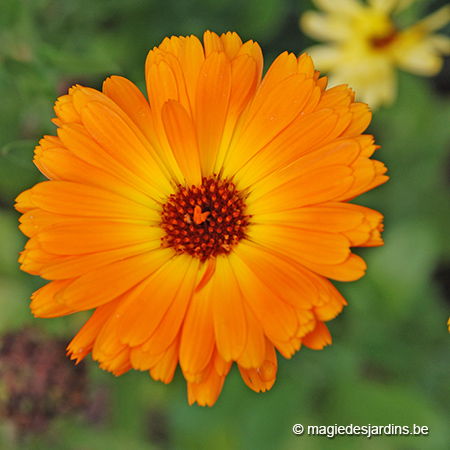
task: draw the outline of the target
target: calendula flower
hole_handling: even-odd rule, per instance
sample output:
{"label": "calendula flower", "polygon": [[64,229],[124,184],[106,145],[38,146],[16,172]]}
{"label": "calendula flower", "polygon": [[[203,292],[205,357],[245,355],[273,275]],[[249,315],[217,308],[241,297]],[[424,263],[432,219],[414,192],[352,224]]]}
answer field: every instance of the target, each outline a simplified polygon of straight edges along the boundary
{"label": "calendula flower", "polygon": [[317,7],[323,11],[307,11],[301,18],[300,24],[304,32],[316,40],[329,42],[310,47],[307,51],[312,57],[318,69],[327,73],[331,85],[347,83],[356,91],[358,99],[367,103],[374,109],[382,105],[389,105],[395,100],[397,92],[397,70],[401,69],[422,76],[436,75],[442,67],[442,54],[450,54],[450,37],[435,32],[450,22],[450,5],[445,6],[427,17],[404,29],[399,29],[395,23],[395,15],[411,3],[411,0],[370,0],[366,3],[356,0],[313,0]]}
{"label": "calendula flower", "polygon": [[243,44],[237,33],[205,33],[203,44],[195,37],[171,37],[149,53],[145,67],[148,99],[127,79],[116,76],[106,79],[102,92],[77,85],[55,103],[57,136],[44,136],[35,152],[35,164],[49,180],[38,184],[17,197],[17,209],[22,212],[21,229],[30,238],[20,258],[23,270],[52,281],[33,294],[31,308],[36,317],[54,317],[94,308],[93,314],[68,347],[70,357],[79,361],[91,352],[102,368],[119,375],[132,368],[149,372],[154,379],[169,383],[179,362],[187,383],[189,404],[214,405],[232,363],[236,362],[245,383],[256,392],[271,389],[277,373],[277,352],[289,359],[303,344],[317,350],[332,341],[324,322],[336,317],[346,302],[328,279],[347,281],[359,279],[367,268],[362,258],[350,252],[352,246],[380,246],[382,214],[347,201],[386,181],[384,164],[370,159],[376,148],[372,136],[362,134],[372,119],[367,105],[354,102],[354,93],[344,85],[326,90],[326,78],[320,78],[309,56],[283,53],[276,59],[261,82],[263,59],[259,45],[251,40]]}

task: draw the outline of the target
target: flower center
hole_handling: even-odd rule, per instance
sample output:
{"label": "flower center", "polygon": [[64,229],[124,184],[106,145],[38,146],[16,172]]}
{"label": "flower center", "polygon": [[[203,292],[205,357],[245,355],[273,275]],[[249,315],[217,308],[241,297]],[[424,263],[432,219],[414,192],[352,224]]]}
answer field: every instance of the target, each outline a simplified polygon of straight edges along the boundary
{"label": "flower center", "polygon": [[396,39],[398,34],[397,30],[393,29],[384,35],[378,36],[373,36],[370,40],[370,42],[373,48],[378,49],[382,49],[388,46]]}
{"label": "flower center", "polygon": [[162,247],[173,247],[177,253],[186,253],[199,258],[203,261],[223,253],[228,253],[245,235],[249,222],[250,216],[244,214],[245,206],[243,199],[231,181],[218,179],[214,177],[203,178],[202,183],[199,187],[193,186],[189,188],[178,186],[178,191],[170,196],[162,208],[161,217],[161,226],[167,234],[162,238]]}
{"label": "flower center", "polygon": [[354,17],[352,21],[353,35],[355,42],[365,42],[369,49],[375,51],[383,51],[398,38],[398,31],[390,16],[384,12],[378,11],[371,7],[367,7],[367,8]]}

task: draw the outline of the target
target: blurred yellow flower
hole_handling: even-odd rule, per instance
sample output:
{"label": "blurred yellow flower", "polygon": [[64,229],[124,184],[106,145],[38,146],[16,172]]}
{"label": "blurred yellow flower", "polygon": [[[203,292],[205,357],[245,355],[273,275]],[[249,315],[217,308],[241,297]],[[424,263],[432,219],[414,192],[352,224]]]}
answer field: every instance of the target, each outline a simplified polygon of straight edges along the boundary
{"label": "blurred yellow flower", "polygon": [[366,4],[358,0],[312,0],[322,12],[308,11],[300,18],[300,26],[306,34],[319,41],[329,41],[329,43],[312,46],[307,51],[312,57],[317,68],[329,75],[330,86],[346,82],[357,92],[358,100],[369,104],[373,110],[382,105],[389,105],[395,100],[397,89],[397,68],[424,76],[433,76],[440,71],[442,64],[442,54],[450,54],[450,38],[442,34],[433,33],[450,22],[450,5],[446,5],[427,17],[404,29],[397,28],[393,19],[396,14],[411,4],[415,0],[368,0]]}

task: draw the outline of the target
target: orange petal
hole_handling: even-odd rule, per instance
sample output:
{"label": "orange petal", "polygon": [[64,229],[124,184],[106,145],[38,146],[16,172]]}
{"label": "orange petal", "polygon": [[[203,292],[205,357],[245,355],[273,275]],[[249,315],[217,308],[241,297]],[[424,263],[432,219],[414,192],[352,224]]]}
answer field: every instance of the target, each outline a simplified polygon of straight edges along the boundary
{"label": "orange petal", "polygon": [[212,53],[205,60],[200,70],[196,93],[195,112],[195,118],[202,171],[203,176],[209,176],[213,174],[213,170],[223,133],[226,120],[231,91],[231,66],[228,57],[223,53]]}
{"label": "orange petal", "polygon": [[277,368],[277,362],[276,353],[273,345],[266,339],[266,348],[265,359],[260,367],[251,369],[246,369],[240,366],[239,365],[239,370],[246,385],[256,392],[270,390],[274,383],[276,378]]}
{"label": "orange petal", "polygon": [[180,354],[180,365],[186,379],[191,382],[200,382],[206,375],[205,371],[210,363],[215,345],[212,305],[211,299],[212,291],[212,283],[210,282],[193,296],[187,312],[183,326],[181,337]]}
{"label": "orange petal", "polygon": [[[240,161],[240,165],[235,169],[239,171],[236,176],[236,180],[245,180],[246,185],[252,185],[260,180],[264,183],[267,176],[273,173],[297,160],[306,154],[319,144],[334,130],[337,125],[340,117],[331,110],[326,110],[310,114],[300,115],[287,126],[283,130],[279,130],[272,140],[264,143],[264,147],[254,148],[256,154],[244,166],[243,161]],[[301,83],[313,83],[308,80]]]}
{"label": "orange petal", "polygon": [[[145,73],[146,73],[147,89],[152,107],[158,111],[161,109],[163,103],[171,98],[180,101],[183,106],[190,112],[195,104],[195,95],[199,71],[204,59],[204,54],[203,47],[199,39],[193,35],[186,37],[165,39],[161,45],[150,52],[147,57]],[[155,92],[155,86],[159,90],[161,85],[153,83],[158,70],[157,67],[163,60],[170,70],[172,74],[167,73],[169,83],[166,83],[166,88],[171,88],[165,90],[162,97],[158,96],[162,93]],[[176,94],[172,83],[171,74],[177,87]],[[167,70],[167,67],[160,69]]]}
{"label": "orange petal", "polygon": [[[317,294],[315,285],[309,279],[309,272],[302,267],[297,265],[289,258],[285,258],[283,254],[279,252],[273,251],[258,244],[243,239],[235,248],[232,254],[228,255],[237,277],[243,263],[250,269],[254,276],[253,280],[264,286],[268,291],[267,295],[280,298],[284,302],[288,303],[294,307],[300,309],[311,309],[311,301]],[[251,285],[251,283],[244,281],[244,285]]]}
{"label": "orange petal", "polygon": [[21,264],[21,269],[35,275],[41,275],[43,269],[47,264],[51,264],[58,260],[58,256],[47,252],[43,250],[36,238],[32,238],[25,244],[25,250],[21,252],[18,260]]}
{"label": "orange petal", "polygon": [[[188,299],[193,295],[193,284],[192,277],[188,277],[188,286],[184,285],[186,277],[191,271],[191,266],[198,267],[189,255],[180,255],[173,258],[146,279],[139,287],[129,294],[117,311],[120,318],[120,325],[119,330],[121,342],[133,347],[141,344],[153,334],[170,307],[177,297],[182,296]],[[180,310],[179,314],[183,316],[185,311]]]}
{"label": "orange petal", "polygon": [[195,401],[201,406],[213,406],[217,399],[222,389],[225,380],[225,376],[220,376],[216,371],[213,364],[211,363],[206,377],[200,383],[195,383],[188,381],[187,385],[188,395],[188,401],[191,406]]}
{"label": "orange petal", "polygon": [[336,199],[339,200],[347,201],[384,183],[389,179],[385,174],[387,170],[383,163],[364,157],[360,157],[352,166],[355,177],[355,182],[349,191]]}
{"label": "orange petal", "polygon": [[174,36],[170,37],[166,37],[162,42],[159,47],[155,47],[151,50],[147,56],[145,67],[147,72],[148,68],[155,62],[155,58],[157,57],[158,53],[170,53],[174,55],[174,56],[178,56],[180,52],[182,47],[188,38],[183,36]]}
{"label": "orange petal", "polygon": [[16,202],[15,206],[16,210],[22,213],[25,213],[33,209],[35,209],[35,206],[31,199],[31,189],[28,189],[19,194],[15,200]]}
{"label": "orange petal", "polygon": [[141,225],[86,218],[83,219],[75,218],[73,220],[56,224],[54,227],[41,230],[37,238],[43,249],[51,253],[62,255],[82,255],[82,254],[99,252],[122,248],[132,245],[143,244],[150,241],[159,241],[165,232],[159,228]]}
{"label": "orange petal", "polygon": [[[208,30],[204,32],[203,36],[205,56],[207,57],[213,53],[224,52],[224,47],[223,42],[217,34]],[[242,40],[241,43],[242,46]]]}
{"label": "orange petal", "polygon": [[[47,211],[39,208],[34,208],[23,214],[19,220],[21,222],[20,229],[27,237],[36,237],[33,241],[38,242],[38,235],[42,232],[57,227],[71,226],[75,222],[79,223],[81,222],[86,219],[76,217],[76,218],[72,215],[65,215]],[[70,209],[70,205],[67,205],[67,209]],[[37,184],[33,189],[37,188]],[[88,222],[83,223],[90,223],[87,218]],[[45,198],[43,198],[44,202]],[[41,250],[42,246],[40,246]]]}
{"label": "orange petal", "polygon": [[331,336],[326,326],[322,321],[318,321],[314,330],[302,338],[302,343],[308,347],[315,350],[320,350],[327,345],[330,345],[332,342]]}
{"label": "orange petal", "polygon": [[383,245],[383,242],[381,238],[381,232],[383,229],[382,219],[383,221],[383,215],[377,211],[357,205],[349,204],[344,204],[353,212],[362,214],[364,219],[360,225],[344,233],[346,237],[350,239],[352,246],[376,246]]}
{"label": "orange petal", "polygon": [[352,114],[352,122],[345,131],[343,135],[347,136],[358,135],[364,132],[367,128],[371,122],[372,114],[369,109],[367,105],[363,103],[354,103],[350,106],[350,110]]}
{"label": "orange petal", "polygon": [[[150,223],[157,224],[160,220],[159,214],[153,209],[127,199],[121,195],[102,189],[77,183],[61,181],[40,182],[31,189],[31,199],[35,206],[44,210],[55,213],[83,217],[94,217],[145,224],[149,225]],[[156,207],[156,204],[148,199],[148,206]]]}
{"label": "orange petal", "polygon": [[145,350],[151,354],[163,352],[175,339],[184,321],[185,315],[190,302],[194,287],[197,282],[200,261],[192,258],[182,285],[176,296],[168,308],[165,314],[149,339],[142,345]]}
{"label": "orange petal", "polygon": [[354,184],[354,171],[350,166],[356,161],[361,150],[358,142],[351,139],[343,139],[320,147],[299,158],[284,169],[274,173],[263,181],[254,186],[247,202],[250,215],[268,212],[274,212],[332,201],[347,194]]}
{"label": "orange petal", "polygon": [[152,241],[103,252],[88,254],[69,256],[63,256],[59,255],[46,263],[40,270],[39,275],[47,279],[54,280],[72,278],[76,278],[84,274],[115,262],[122,260],[154,250],[160,247],[159,241]]}
{"label": "orange petal", "polygon": [[314,78],[316,74],[315,72],[314,65],[312,58],[311,58],[308,54],[304,53],[297,58],[297,73],[301,73],[305,74],[306,78]]}
{"label": "orange petal", "polygon": [[103,87],[103,93],[115,102],[120,108],[131,120],[147,138],[152,144],[154,137],[154,131],[150,107],[146,99],[136,85],[124,77],[118,76],[113,76],[104,80]]}
{"label": "orange petal", "polygon": [[132,368],[131,361],[131,349],[127,346],[122,344],[119,339],[117,331],[118,327],[118,318],[113,312],[100,330],[92,348],[92,358],[100,363],[100,367],[113,373],[118,376]]}
{"label": "orange petal", "polygon": [[243,304],[244,307],[245,319],[247,326],[247,337],[245,346],[243,352],[237,360],[238,365],[244,368],[249,369],[259,367],[263,364],[265,356],[265,338],[263,330],[259,322],[245,302]]}
{"label": "orange petal", "polygon": [[[243,245],[242,240],[234,252],[229,254],[230,261],[232,265],[242,293],[249,308],[261,325],[266,335],[281,340],[288,340],[297,333],[298,327],[298,322],[295,316],[294,309],[291,305],[287,303],[264,284],[264,281],[258,276],[265,277],[270,276],[270,282],[274,285],[275,278],[272,274],[262,273],[256,270],[251,262],[256,259],[257,252],[247,252],[251,259],[249,259],[242,249]],[[277,280],[280,288],[284,286]]]}
{"label": "orange petal", "polygon": [[224,360],[216,348],[214,352],[212,360],[213,362],[214,369],[217,373],[219,376],[224,377],[227,375],[231,367],[232,363],[232,361],[228,361],[228,362]]}
{"label": "orange petal", "polygon": [[245,123],[236,144],[232,149],[226,161],[224,176],[230,176],[237,172],[240,168],[288,126],[302,110],[311,95],[314,84],[312,80],[304,80],[303,75],[295,75],[282,81],[269,92],[265,96],[258,109],[253,108],[258,94],[256,94],[255,99],[247,113]]}
{"label": "orange petal", "polygon": [[160,249],[115,262],[95,270],[88,272],[75,280],[63,290],[58,292],[56,296],[56,300],[64,304],[77,310],[91,309],[113,300],[128,290],[133,288],[159,268],[169,259],[173,256],[173,251],[166,249]]}
{"label": "orange petal", "polygon": [[259,214],[257,218],[257,223],[265,224],[280,227],[287,226],[296,228],[300,231],[302,229],[313,230],[323,232],[334,233],[349,232],[358,228],[365,222],[365,208],[356,205],[337,202],[328,202],[317,205],[313,205],[291,210],[278,212],[277,214],[265,213],[267,214]]}
{"label": "orange petal", "polygon": [[[135,174],[132,170],[128,169],[112,156],[107,153],[89,134],[84,126],[76,124],[65,124],[58,130],[58,134],[62,142],[67,149],[75,155],[87,163],[112,175],[116,178],[129,185],[138,191],[142,192],[148,197],[155,198],[159,198],[161,195],[154,191],[149,183]],[[90,172],[88,172],[89,176],[96,175]],[[108,183],[111,190],[113,185]]]}
{"label": "orange petal", "polygon": [[353,103],[355,95],[351,88],[348,87],[348,85],[338,85],[332,87],[328,89],[322,93],[321,98],[316,108],[318,111],[319,109],[334,108],[340,106],[349,106]]}
{"label": "orange petal", "polygon": [[248,105],[254,94],[260,82],[260,74],[257,60],[246,54],[242,54],[231,61],[231,86],[230,99],[225,123],[222,135],[222,139],[218,154],[216,159],[214,173],[220,173],[233,138],[237,134],[238,122],[244,110]]}
{"label": "orange petal", "polygon": [[225,361],[232,361],[238,359],[242,353],[246,344],[247,330],[246,316],[244,309],[242,294],[233,271],[233,267],[227,257],[219,257],[216,258],[216,270],[213,280],[214,284],[211,301],[215,335],[218,351]]}
{"label": "orange petal", "polygon": [[73,280],[64,280],[60,281],[54,281],[44,286],[32,294],[32,301],[30,305],[31,310],[35,317],[46,318],[58,317],[74,313],[75,310],[60,303],[55,300],[55,294],[67,286]]}
{"label": "orange petal", "polygon": [[[273,62],[268,69],[266,74],[265,74],[261,88],[258,92],[258,96],[255,99],[256,104],[253,108],[256,110],[260,108],[259,102],[263,101],[264,97],[277,85],[282,81],[289,77],[298,73],[298,61],[295,55],[287,52],[282,52]],[[303,78],[305,78],[307,74],[303,74]]]}
{"label": "orange petal", "polygon": [[157,354],[151,354],[145,350],[142,346],[135,346],[130,349],[130,362],[134,370],[148,371],[162,360],[164,355],[164,351]]}
{"label": "orange petal", "polygon": [[[162,120],[161,113],[163,106],[167,101],[172,100],[180,102],[184,108],[190,109],[189,105],[186,104],[187,100],[183,102],[182,101],[186,94],[184,84],[180,87],[179,82],[176,74],[181,70],[178,62],[173,55],[169,55],[156,64],[150,65],[146,76],[147,88],[157,142],[153,145],[168,171],[171,178],[175,180],[177,184],[184,183],[183,175],[178,166],[168,141]],[[167,59],[174,60],[170,65]]]}
{"label": "orange petal", "polygon": [[178,362],[179,345],[180,341],[179,339],[176,339],[165,351],[163,356],[159,362],[153,366],[150,370],[150,374],[155,381],[161,381],[166,384],[171,382],[173,378]]}
{"label": "orange petal", "polygon": [[120,298],[97,308],[89,319],[69,344],[67,348],[67,354],[72,360],[76,358],[76,363],[80,362],[85,356],[91,352],[96,339],[102,328],[106,323],[114,312],[114,311],[121,300]]}
{"label": "orange petal", "polygon": [[130,361],[130,349],[125,347],[119,350],[116,354],[112,355],[103,355],[99,353],[93,359],[99,362],[102,369],[111,372],[116,376],[119,376],[125,373],[132,368]]}
{"label": "orange petal", "polygon": [[284,358],[289,359],[298,351],[300,350],[301,346],[301,338],[296,336],[291,338],[287,341],[282,341],[271,339],[271,341],[276,349]]}
{"label": "orange petal", "polygon": [[89,102],[82,111],[82,120],[86,128],[92,136],[102,147],[105,151],[126,168],[147,182],[151,187],[151,191],[158,191],[160,196],[165,196],[170,195],[172,189],[166,175],[159,167],[157,162],[152,155],[153,152],[149,145],[146,146],[118,114],[108,107],[98,102]]}
{"label": "orange petal", "polygon": [[339,233],[329,233],[305,229],[301,230],[295,227],[266,225],[259,225],[252,228],[252,238],[260,244],[293,259],[299,257],[303,260],[310,261],[317,264],[339,264],[345,261],[348,257],[350,253],[350,242],[346,237]]}
{"label": "orange petal", "polygon": [[193,112],[195,106],[195,102],[199,73],[205,59],[203,47],[199,39],[194,36],[188,36],[184,42],[179,54],[179,59],[185,84],[191,112]]}
{"label": "orange petal", "polygon": [[364,260],[357,255],[350,253],[347,259],[342,263],[330,265],[315,263],[311,261],[303,260],[300,255],[296,258],[299,263],[304,265],[314,272],[327,278],[330,278],[339,281],[354,281],[362,277],[365,273],[367,266]]}
{"label": "orange petal", "polygon": [[123,182],[122,180],[102,169],[94,166],[81,159],[65,148],[60,141],[59,147],[54,147],[44,146],[41,140],[41,146],[36,148],[35,164],[46,177],[53,180],[62,180],[79,183],[84,185],[97,187],[108,190],[145,205],[149,204],[150,198],[145,194],[134,188],[128,183]]}
{"label": "orange petal", "polygon": [[100,363],[100,367],[104,370],[111,372],[118,377],[132,368],[130,360],[131,349],[127,346],[121,345],[117,338],[115,331],[115,325],[114,316],[113,314],[102,328],[94,344],[92,351],[92,358]]}
{"label": "orange petal", "polygon": [[311,278],[318,287],[319,296],[314,301],[314,307],[313,309],[315,317],[320,321],[327,321],[332,319],[343,310],[342,309],[347,303],[343,297],[333,284],[327,279],[318,275],[311,273]]}
{"label": "orange petal", "polygon": [[162,119],[165,131],[174,156],[188,186],[197,185],[201,184],[202,177],[199,150],[195,128],[189,115],[180,103],[174,100],[170,100],[163,105],[162,112]]}
{"label": "orange petal", "polygon": [[81,123],[81,118],[79,112],[75,108],[73,101],[73,96],[74,88],[71,88],[68,95],[64,95],[58,98],[55,103],[54,110],[58,118],[58,124],[67,123]]}

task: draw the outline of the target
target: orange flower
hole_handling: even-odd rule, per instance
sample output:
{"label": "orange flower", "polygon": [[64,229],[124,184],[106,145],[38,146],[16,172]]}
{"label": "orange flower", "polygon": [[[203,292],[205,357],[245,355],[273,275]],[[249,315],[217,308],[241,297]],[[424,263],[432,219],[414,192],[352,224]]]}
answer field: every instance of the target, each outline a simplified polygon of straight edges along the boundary
{"label": "orange flower", "polygon": [[149,53],[146,63],[148,102],[133,83],[116,75],[106,80],[102,92],[76,85],[56,102],[58,136],[46,136],[36,149],[35,164],[49,179],[20,194],[16,206],[22,212],[21,229],[30,239],[20,257],[21,269],[52,281],[33,294],[31,308],[36,317],[54,317],[94,308],[94,313],[67,348],[71,358],[78,362],[90,352],[103,368],[119,376],[131,368],[148,371],[154,379],[169,383],[179,362],[187,382],[189,404],[214,405],[233,362],[237,363],[245,383],[256,392],[270,389],[275,381],[277,366],[276,350],[289,359],[303,344],[316,350],[332,342],[324,322],[336,317],[346,302],[327,278],[348,282],[362,277],[366,268],[364,261],[349,250],[352,246],[381,246],[382,214],[347,201],[387,180],[383,164],[369,159],[376,148],[372,136],[362,134],[372,118],[366,105],[354,102],[354,93],[343,85],[326,91],[326,79],[320,78],[309,57],[283,53],[276,59],[261,82],[263,60],[259,44],[249,41],[243,44],[238,35],[205,33],[203,46],[196,37],[171,37]]}

